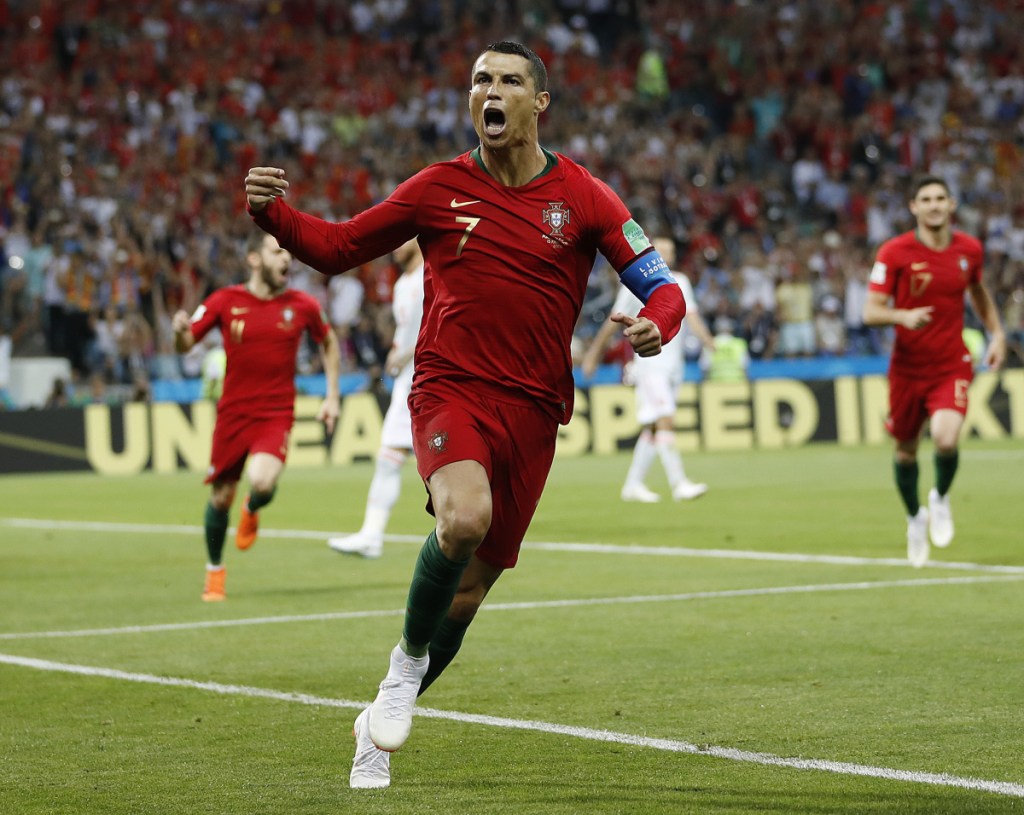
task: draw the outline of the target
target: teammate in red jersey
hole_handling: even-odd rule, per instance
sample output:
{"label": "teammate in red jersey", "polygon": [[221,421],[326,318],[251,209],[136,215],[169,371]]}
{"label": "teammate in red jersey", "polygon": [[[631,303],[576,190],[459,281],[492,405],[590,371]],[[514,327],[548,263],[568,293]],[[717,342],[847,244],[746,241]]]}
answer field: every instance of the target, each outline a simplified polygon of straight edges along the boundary
{"label": "teammate in red jersey", "polygon": [[424,314],[416,348],[415,376],[410,398],[415,453],[436,525],[420,552],[409,592],[403,635],[374,703],[355,719],[356,753],[350,780],[353,787],[386,787],[390,782],[388,752],[400,748],[410,733],[414,702],[453,659],[481,602],[503,571],[514,566],[553,460],[558,424],[570,421],[573,389],[570,342],[598,250],[646,305],[635,317],[623,316],[624,334],[639,356],[652,356],[678,332],[685,308],[681,292],[659,256],[614,191],[569,159],[540,147],[537,121],[550,102],[545,65],[533,51],[515,42],[489,45],[474,61],[468,103],[480,146],[453,160],[429,166],[397,187],[387,199],[344,223],[329,223],[294,210],[281,200],[288,186],[281,169],[253,168],[245,179],[248,204],[255,221],[303,261],[326,274],[336,274],[388,252],[416,236],[425,259]]}
{"label": "teammate in red jersey", "polygon": [[223,392],[218,404],[207,483],[213,484],[205,516],[205,535],[208,559],[203,601],[225,600],[225,571],[222,561],[229,511],[244,467],[249,481],[250,493],[242,507],[235,543],[243,551],[254,543],[258,527],[258,509],[271,501],[287,455],[288,439],[294,416],[296,356],[304,330],[320,346],[327,391],[317,417],[332,431],[339,409],[340,355],[337,340],[317,301],[307,294],[287,288],[287,273],[293,257],[269,234],[254,232],[246,251],[250,274],[247,284],[227,287],[212,293],[191,316],[181,310],[172,317],[177,351],[186,352],[216,326],[222,333],[227,362]]}
{"label": "teammate in red jersey", "polygon": [[[954,531],[948,493],[958,466],[958,442],[968,403],[968,387],[973,377],[972,358],[962,339],[965,291],[990,337],[984,362],[995,370],[1003,364],[1006,351],[1005,336],[995,304],[982,279],[983,248],[978,240],[951,227],[956,204],[944,179],[927,175],[914,184],[909,205],[918,227],[881,245],[871,274],[864,314],[865,325],[895,325],[895,338],[889,370],[890,410],[887,426],[895,441],[895,481],[908,513],[907,541],[909,562],[918,568],[928,562],[929,542],[941,548],[950,545]],[[928,509],[921,506],[918,493],[918,446],[926,419],[934,445],[935,487],[930,490]]]}

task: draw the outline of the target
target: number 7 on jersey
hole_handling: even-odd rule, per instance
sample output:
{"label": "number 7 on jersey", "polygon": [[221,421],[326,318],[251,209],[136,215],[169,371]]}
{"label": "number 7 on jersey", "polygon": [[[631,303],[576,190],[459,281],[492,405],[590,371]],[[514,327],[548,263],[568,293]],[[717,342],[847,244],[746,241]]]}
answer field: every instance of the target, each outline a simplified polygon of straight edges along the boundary
{"label": "number 7 on jersey", "polygon": [[454,219],[458,223],[463,223],[467,225],[463,236],[458,245],[456,253],[456,257],[460,257],[471,233],[481,220],[479,217],[459,216]]}

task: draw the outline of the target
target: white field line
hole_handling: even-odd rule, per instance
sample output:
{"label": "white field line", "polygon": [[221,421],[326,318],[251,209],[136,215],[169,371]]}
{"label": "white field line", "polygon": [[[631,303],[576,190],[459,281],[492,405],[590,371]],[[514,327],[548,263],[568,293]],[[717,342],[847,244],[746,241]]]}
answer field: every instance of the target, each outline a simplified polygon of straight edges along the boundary
{"label": "white field line", "polygon": [[[581,553],[614,554],[766,561],[861,566],[893,566],[910,568],[906,558],[880,558],[714,549],[698,549],[681,547],[616,545],[595,543],[548,542],[524,542],[522,548],[527,550],[558,551]],[[143,524],[12,518],[0,518],[0,525],[9,527],[122,534],[183,534],[202,536],[203,528],[197,525]],[[928,568],[1008,574],[1024,574],[1024,566],[981,564],[958,562],[932,561],[927,564]],[[273,529],[260,528],[260,537],[283,539],[324,540],[340,533],[334,531]],[[389,542],[422,544],[424,536],[400,535],[386,535],[385,539]]]}
{"label": "white field line", "polygon": [[[480,608],[480,612],[490,612],[569,608],[576,607],[670,602],[842,591],[858,591],[874,589],[1012,582],[1024,580],[1024,575],[979,575],[956,577],[906,579],[902,580],[802,585],[693,592],[663,595],[644,595],[483,604]],[[317,613],[304,615],[292,615],[130,626],[107,628],[0,633],[0,640],[24,640],[119,635],[287,623],[402,616],[405,612],[404,607],[399,609]]]}
{"label": "white field line", "polygon": [[[698,755],[769,766],[879,778],[888,780],[936,785],[1024,798],[1024,784],[990,780],[939,773],[913,771],[827,760],[777,756],[772,754],[711,745],[699,745],[679,740],[659,738],[531,720],[514,719],[418,707],[415,714],[424,717],[507,729],[537,732],[586,740],[649,748],[668,752]],[[369,702],[338,699],[255,687],[169,677],[0,654],[0,663],[39,670],[126,681],[316,706],[360,710]]]}

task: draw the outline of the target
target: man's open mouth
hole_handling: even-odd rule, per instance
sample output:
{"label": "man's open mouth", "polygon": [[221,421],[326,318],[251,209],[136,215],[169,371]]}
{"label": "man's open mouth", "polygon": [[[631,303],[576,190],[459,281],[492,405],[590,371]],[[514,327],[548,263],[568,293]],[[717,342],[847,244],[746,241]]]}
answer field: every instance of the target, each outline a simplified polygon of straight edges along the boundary
{"label": "man's open mouth", "polygon": [[506,118],[504,112],[496,108],[484,109],[483,117],[484,121],[484,129],[487,135],[492,136],[498,136],[504,131],[506,124]]}

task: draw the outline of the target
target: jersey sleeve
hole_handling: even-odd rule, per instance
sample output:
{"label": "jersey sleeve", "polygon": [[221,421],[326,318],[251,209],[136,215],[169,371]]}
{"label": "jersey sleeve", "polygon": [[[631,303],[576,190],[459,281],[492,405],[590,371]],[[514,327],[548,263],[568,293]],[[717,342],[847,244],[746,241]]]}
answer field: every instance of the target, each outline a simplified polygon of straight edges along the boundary
{"label": "jersey sleeve", "polygon": [[191,317],[190,326],[193,338],[195,342],[201,341],[209,331],[221,324],[221,316],[226,299],[225,290],[221,289],[214,292],[198,307]]}
{"label": "jersey sleeve", "polygon": [[326,275],[336,275],[387,254],[417,234],[415,222],[416,209],[425,183],[426,171],[422,171],[400,185],[383,201],[344,222],[330,222],[292,208],[279,197],[258,212],[248,211],[256,225],[276,238],[280,245],[305,264]]}
{"label": "jersey sleeve", "polygon": [[326,314],[316,299],[308,295],[303,294],[303,299],[304,309],[308,312],[307,325],[307,330],[312,340],[318,345],[322,343],[330,330],[330,324]]}
{"label": "jersey sleeve", "polygon": [[643,230],[632,218],[628,210],[616,193],[606,184],[598,179],[591,177],[593,188],[593,198],[592,203],[596,225],[595,229],[597,248],[619,274],[637,257],[652,246]]}
{"label": "jersey sleeve", "polygon": [[[625,271],[638,262],[640,256],[654,252],[648,237],[613,190],[605,183],[591,176],[593,187],[593,215],[595,219],[597,247],[621,277]],[[643,300],[644,306],[637,315],[652,320],[661,332],[663,343],[667,343],[679,332],[686,309],[681,290],[669,274],[659,275],[659,279]]]}
{"label": "jersey sleeve", "polygon": [[881,292],[890,295],[894,294],[896,286],[898,264],[898,260],[896,248],[892,241],[887,241],[880,247],[870,273],[868,285],[869,291]]}
{"label": "jersey sleeve", "polygon": [[972,267],[969,273],[971,284],[976,284],[982,281],[983,277],[984,253],[984,248],[981,241],[972,238]]}

